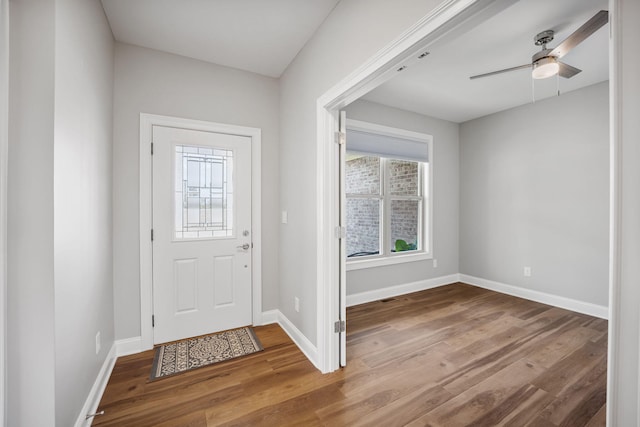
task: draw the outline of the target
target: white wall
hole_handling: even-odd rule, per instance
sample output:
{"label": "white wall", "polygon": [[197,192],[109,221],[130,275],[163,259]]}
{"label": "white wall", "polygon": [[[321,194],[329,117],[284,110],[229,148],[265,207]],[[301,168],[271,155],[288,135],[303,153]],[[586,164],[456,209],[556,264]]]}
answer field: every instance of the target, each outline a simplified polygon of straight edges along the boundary
{"label": "white wall", "polygon": [[[439,0],[406,0],[390,2],[385,0],[342,0],[336,7],[287,69],[281,78],[280,126],[281,208],[289,212],[288,224],[280,226],[280,311],[314,344],[317,340],[316,232],[318,217],[317,211],[316,128],[316,100],[323,94],[439,4]],[[300,312],[295,312],[293,301],[296,296],[300,298]]]}
{"label": "white wall", "polygon": [[[25,426],[74,425],[113,342],[113,323],[111,239],[111,180],[113,40],[99,0],[61,0],[51,2],[24,0],[11,2],[10,79],[9,105],[8,264],[8,425]],[[101,330],[103,350],[95,354],[95,334]]]}
{"label": "white wall", "polygon": [[278,81],[275,79],[162,52],[116,42],[115,88],[114,93],[114,169],[113,186],[114,208],[113,226],[114,230],[114,282],[116,339],[140,336],[139,201],[139,130],[140,112],[260,128],[262,129],[262,174],[263,310],[276,309],[278,304],[278,240],[277,225],[279,221],[278,202],[279,198],[278,117]]}
{"label": "white wall", "polygon": [[[112,275],[112,136],[114,45],[113,37],[100,2],[96,0],[55,0],[55,81],[53,179],[54,203],[55,356],[55,386],[56,426],[69,426],[74,424],[114,340],[113,286]],[[101,335],[101,351],[96,355],[95,336],[99,331]]]}
{"label": "white wall", "polygon": [[348,118],[433,135],[433,159],[430,163],[433,173],[433,237],[432,241],[433,257],[438,260],[438,267],[434,269],[432,259],[402,264],[347,271],[347,296],[359,293],[458,273],[458,244],[459,160],[458,124],[386,106],[368,101],[358,100],[345,108]]}
{"label": "white wall", "polygon": [[[609,170],[608,81],[542,101],[501,112],[461,124],[460,137],[460,180],[461,194],[460,217],[460,272],[480,278],[603,306],[608,306]],[[531,266],[532,277],[523,277],[523,266]]]}
{"label": "white wall", "polygon": [[55,381],[54,276],[53,180],[54,120],[54,74],[55,30],[54,3],[35,0],[23,0],[10,2],[10,48],[9,133],[7,269],[7,318],[7,406],[8,426],[55,426],[55,403],[54,399]]}

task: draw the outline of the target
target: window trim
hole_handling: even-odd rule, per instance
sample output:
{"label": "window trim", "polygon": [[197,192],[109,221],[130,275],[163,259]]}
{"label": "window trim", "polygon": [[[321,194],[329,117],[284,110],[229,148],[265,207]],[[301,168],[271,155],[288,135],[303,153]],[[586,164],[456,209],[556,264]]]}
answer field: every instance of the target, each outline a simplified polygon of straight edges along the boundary
{"label": "window trim", "polygon": [[433,254],[421,251],[413,253],[392,255],[388,256],[382,255],[376,256],[360,257],[360,259],[355,259],[347,260],[347,271],[357,270],[390,265],[401,264],[418,261],[429,260],[433,258]]}
{"label": "window trim", "polygon": [[[385,216],[390,208],[390,201],[394,199],[394,195],[388,194],[387,169],[386,165],[389,160],[381,161],[381,193],[379,197],[383,202],[383,208],[381,214],[381,247],[384,254],[366,256],[346,259],[346,270],[349,271],[381,266],[398,264],[433,259],[433,176],[434,172],[433,159],[433,136],[428,134],[415,132],[356,120],[348,119],[346,124],[347,130],[358,130],[366,132],[423,142],[427,144],[428,156],[428,162],[420,162],[420,185],[422,201],[422,219],[419,232],[422,236],[422,249],[408,253],[386,253],[385,243],[390,240],[390,221],[388,225]],[[391,158],[373,154],[382,160]],[[425,172],[424,163],[429,165]]]}

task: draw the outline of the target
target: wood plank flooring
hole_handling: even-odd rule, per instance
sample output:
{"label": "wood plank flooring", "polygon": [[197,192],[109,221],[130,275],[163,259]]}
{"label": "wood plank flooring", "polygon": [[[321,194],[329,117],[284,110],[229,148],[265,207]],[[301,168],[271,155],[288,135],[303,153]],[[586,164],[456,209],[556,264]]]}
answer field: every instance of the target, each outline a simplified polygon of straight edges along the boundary
{"label": "wood plank flooring", "polygon": [[118,359],[99,407],[106,414],[95,419],[95,426],[357,426],[580,426],[604,426],[606,411],[606,380],[607,324],[604,320],[458,283],[434,289],[353,307],[348,310],[348,367],[327,375],[321,375],[277,325],[254,328],[265,348],[263,352],[152,382],[148,381],[154,354],[150,351]]}

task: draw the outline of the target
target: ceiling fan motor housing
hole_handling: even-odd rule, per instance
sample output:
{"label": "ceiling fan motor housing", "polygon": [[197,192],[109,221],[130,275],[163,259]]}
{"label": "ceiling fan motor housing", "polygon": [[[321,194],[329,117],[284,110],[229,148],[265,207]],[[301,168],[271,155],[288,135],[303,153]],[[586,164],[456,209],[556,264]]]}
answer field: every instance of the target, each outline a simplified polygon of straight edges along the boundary
{"label": "ceiling fan motor housing", "polygon": [[558,59],[554,56],[548,54],[553,50],[551,49],[545,49],[535,53],[532,57],[532,64],[534,64],[539,60],[543,58],[550,57],[552,57]]}

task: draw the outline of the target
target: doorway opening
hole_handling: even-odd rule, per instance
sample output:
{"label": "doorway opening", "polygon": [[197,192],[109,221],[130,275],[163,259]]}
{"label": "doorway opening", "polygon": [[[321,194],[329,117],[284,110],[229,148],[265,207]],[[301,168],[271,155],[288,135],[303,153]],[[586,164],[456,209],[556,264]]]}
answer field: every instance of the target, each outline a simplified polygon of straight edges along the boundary
{"label": "doorway opening", "polygon": [[[327,372],[340,367],[340,336],[328,327],[335,318],[344,320],[346,313],[346,301],[345,282],[340,279],[345,271],[344,258],[340,256],[340,244],[334,238],[342,233],[334,233],[334,229],[342,226],[339,213],[340,200],[338,176],[341,165],[338,145],[334,143],[334,134],[339,128],[338,112],[344,109],[348,111],[351,104],[398,73],[412,67],[432,46],[448,37],[458,36],[517,2],[488,2],[453,2],[457,9],[440,11],[431,18],[435,21],[444,16],[448,17],[439,22],[427,21],[419,24],[420,30],[407,34],[392,47],[376,56],[349,79],[336,86],[318,100],[318,165],[322,179],[318,202],[321,207],[321,220],[319,224],[318,243],[319,264],[318,293],[319,350],[322,369]],[[607,62],[607,71],[611,66]]]}
{"label": "doorway opening", "polygon": [[[251,275],[250,279],[251,305],[251,324],[262,324],[262,295],[261,260],[262,256],[261,223],[261,129],[195,120],[141,113],[140,118],[140,263],[141,275],[140,279],[141,289],[141,333],[140,352],[153,348],[154,342],[153,316],[154,312],[153,277],[153,249],[151,237],[151,231],[153,227],[153,173],[152,146],[154,135],[154,128],[170,130],[190,131],[200,135],[211,134],[226,135],[232,138],[248,139],[249,146],[251,171],[251,178],[247,185],[250,189],[250,236],[241,236],[251,239],[252,248],[239,248],[238,251],[245,252],[251,250],[250,265]],[[203,233],[229,233],[230,227],[220,228],[218,223],[215,230],[204,230]],[[189,277],[189,268],[184,269],[185,277]],[[222,156],[214,156],[212,151],[211,162]],[[230,233],[243,235],[243,230]],[[215,222],[212,217],[211,226]]]}
{"label": "doorway opening", "polygon": [[344,342],[345,332],[335,333],[341,329],[330,327],[336,318],[343,322],[346,316],[345,280],[340,281],[340,277],[345,277],[346,265],[340,249],[340,240],[335,238],[341,234],[340,211],[340,144],[334,144],[336,132],[340,129],[339,112],[349,105],[397,74],[416,64],[425,57],[429,47],[446,37],[452,38],[464,33],[485,20],[517,2],[517,0],[462,0],[451,2],[424,18],[397,40],[366,63],[346,80],[335,86],[317,100],[318,157],[319,182],[318,189],[319,222],[318,227],[318,341],[319,367],[324,372],[333,371],[340,366],[341,351],[340,342]]}

